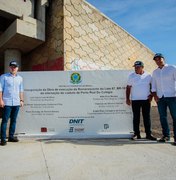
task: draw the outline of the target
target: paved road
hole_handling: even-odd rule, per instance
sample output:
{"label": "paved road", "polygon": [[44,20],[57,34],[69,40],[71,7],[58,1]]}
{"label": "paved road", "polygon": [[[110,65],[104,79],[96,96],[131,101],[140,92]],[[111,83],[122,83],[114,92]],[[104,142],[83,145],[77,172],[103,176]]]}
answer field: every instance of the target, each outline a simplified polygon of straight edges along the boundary
{"label": "paved road", "polygon": [[0,146],[0,180],[75,180],[176,180],[176,146],[172,146],[170,143],[162,144],[150,141],[141,140],[135,141],[116,139],[80,140],[40,140],[42,141],[23,139],[18,143],[8,143],[7,146]]}

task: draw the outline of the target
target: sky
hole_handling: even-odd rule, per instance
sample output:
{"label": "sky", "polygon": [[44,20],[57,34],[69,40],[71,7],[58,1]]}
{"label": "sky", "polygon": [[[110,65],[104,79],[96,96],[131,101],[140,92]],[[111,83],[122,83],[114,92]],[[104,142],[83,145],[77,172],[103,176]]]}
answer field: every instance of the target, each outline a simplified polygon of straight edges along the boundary
{"label": "sky", "polygon": [[162,53],[165,57],[166,63],[176,65],[176,0],[85,0],[91,4],[113,21],[120,26],[150,49],[155,53]]}

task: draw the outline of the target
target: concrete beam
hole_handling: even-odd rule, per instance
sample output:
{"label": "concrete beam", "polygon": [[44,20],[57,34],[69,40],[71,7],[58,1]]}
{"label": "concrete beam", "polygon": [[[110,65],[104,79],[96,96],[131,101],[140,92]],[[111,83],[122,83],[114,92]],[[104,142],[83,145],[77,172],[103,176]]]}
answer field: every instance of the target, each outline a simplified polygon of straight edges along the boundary
{"label": "concrete beam", "polygon": [[22,19],[16,19],[0,37],[0,52],[2,52],[6,49],[19,49],[21,52],[26,53],[34,49],[45,41],[45,23],[42,22],[32,18],[23,16]]}
{"label": "concrete beam", "polygon": [[27,16],[34,17],[34,0],[27,1],[19,0],[1,0],[0,5],[0,15],[8,18],[9,16],[8,17],[5,15],[13,15],[17,17],[20,17],[24,15]]}

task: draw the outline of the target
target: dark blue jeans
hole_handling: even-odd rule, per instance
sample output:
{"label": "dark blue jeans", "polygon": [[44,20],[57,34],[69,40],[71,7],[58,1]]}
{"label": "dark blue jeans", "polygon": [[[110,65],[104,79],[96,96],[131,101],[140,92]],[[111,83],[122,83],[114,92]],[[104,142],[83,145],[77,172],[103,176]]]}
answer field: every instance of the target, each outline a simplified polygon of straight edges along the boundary
{"label": "dark blue jeans", "polygon": [[15,131],[16,125],[16,121],[20,106],[5,106],[3,109],[2,119],[1,128],[1,139],[2,141],[6,140],[6,132],[8,119],[10,118],[9,136],[9,138],[13,138]]}
{"label": "dark blue jeans", "polygon": [[167,107],[169,108],[171,116],[173,120],[173,124],[174,136],[176,142],[176,97],[163,97],[159,99],[158,104],[158,109],[160,117],[160,120],[162,128],[162,132],[164,136],[170,137],[170,129],[168,124],[167,115]]}
{"label": "dark blue jeans", "polygon": [[140,133],[139,124],[140,126],[140,111],[142,108],[142,113],[143,119],[145,130],[146,135],[149,136],[151,135],[151,125],[150,112],[150,108],[151,106],[149,100],[132,100],[132,104],[133,118],[133,125],[134,133],[135,135],[139,135]]}

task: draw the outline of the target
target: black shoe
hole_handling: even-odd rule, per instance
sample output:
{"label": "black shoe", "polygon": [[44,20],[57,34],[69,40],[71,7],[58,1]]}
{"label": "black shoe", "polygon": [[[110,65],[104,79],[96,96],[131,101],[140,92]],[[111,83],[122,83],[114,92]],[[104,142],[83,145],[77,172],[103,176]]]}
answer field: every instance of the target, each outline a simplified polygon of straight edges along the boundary
{"label": "black shoe", "polygon": [[4,146],[8,143],[4,140],[1,140],[1,141],[0,145],[3,146]]}
{"label": "black shoe", "polygon": [[156,138],[155,137],[151,135],[147,135],[146,138],[146,139],[156,141],[158,139]]}
{"label": "black shoe", "polygon": [[165,142],[170,141],[170,137],[164,136],[162,138],[157,141],[160,142]]}
{"label": "black shoe", "polygon": [[132,138],[130,139],[134,140],[137,139],[141,139],[140,133],[139,135],[134,134]]}
{"label": "black shoe", "polygon": [[8,142],[18,142],[19,141],[17,137],[13,137],[15,138],[10,138],[9,137]]}

